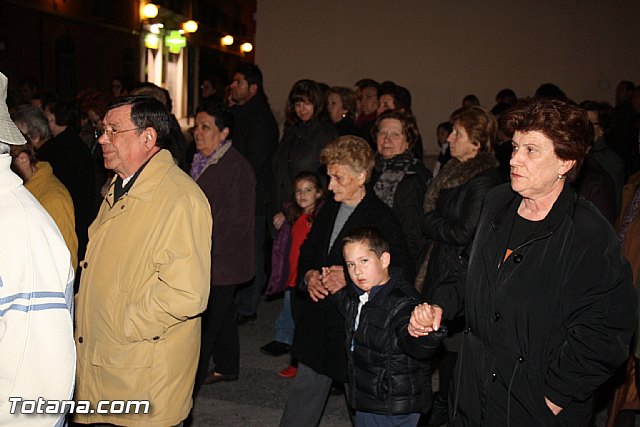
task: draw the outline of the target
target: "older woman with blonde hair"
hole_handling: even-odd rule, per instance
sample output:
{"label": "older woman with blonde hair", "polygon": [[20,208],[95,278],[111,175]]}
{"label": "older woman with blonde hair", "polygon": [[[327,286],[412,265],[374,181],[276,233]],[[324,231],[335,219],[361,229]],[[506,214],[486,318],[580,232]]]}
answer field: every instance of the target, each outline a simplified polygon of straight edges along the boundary
{"label": "older woman with blonde hair", "polygon": [[497,187],[486,195],[467,265],[463,262],[458,271],[467,280],[450,281],[452,292],[435,293],[433,300],[435,320],[424,322],[415,315],[408,332],[418,335],[438,328],[441,317],[451,318],[464,306],[466,325],[456,376],[450,425],[533,426],[586,426],[592,417],[594,393],[629,356],[629,344],[636,326],[637,300],[629,264],[621,255],[620,243],[611,226],[590,202],[578,197],[568,182],[575,179],[592,137],[589,119],[585,111],[567,100],[533,98],[518,105],[504,116],[506,128],[514,132],[511,165],[511,183]]}
{"label": "older woman with blonde hair", "polygon": [[390,245],[392,267],[401,268],[406,278],[411,282],[414,277],[414,264],[407,247],[401,227],[392,210],[379,199],[373,191],[368,191],[365,185],[371,176],[374,165],[374,155],[369,145],[364,139],[354,136],[342,136],[327,144],[321,152],[320,160],[326,167],[330,181],[328,187],[334,197],[326,201],[301,249],[298,267],[298,287],[308,295],[296,324],[292,355],[299,360],[298,372],[292,385],[280,426],[318,425],[333,381],[347,382],[347,361],[345,349],[346,337],[344,319],[328,296],[342,290],[346,285],[344,262],[340,241],[346,233],[358,227],[371,226],[378,228]]}

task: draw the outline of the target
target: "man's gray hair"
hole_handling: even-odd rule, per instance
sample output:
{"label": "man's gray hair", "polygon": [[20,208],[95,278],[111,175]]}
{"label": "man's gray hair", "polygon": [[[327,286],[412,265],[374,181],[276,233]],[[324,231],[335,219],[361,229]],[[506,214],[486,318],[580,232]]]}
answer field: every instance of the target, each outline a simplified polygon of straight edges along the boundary
{"label": "man's gray hair", "polygon": [[27,128],[27,136],[33,136],[37,133],[43,141],[49,139],[51,136],[48,120],[41,109],[35,106],[28,104],[21,105],[16,108],[11,115],[12,120],[17,124],[22,122]]}
{"label": "man's gray hair", "polygon": [[10,147],[8,144],[1,142],[0,143],[0,154],[6,154],[10,153]]}

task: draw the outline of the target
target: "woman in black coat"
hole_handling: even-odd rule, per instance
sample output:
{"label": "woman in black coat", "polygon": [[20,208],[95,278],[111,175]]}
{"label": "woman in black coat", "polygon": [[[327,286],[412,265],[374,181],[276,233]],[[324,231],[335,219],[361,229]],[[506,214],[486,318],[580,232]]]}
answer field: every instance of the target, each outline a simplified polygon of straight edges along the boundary
{"label": "woman in black coat", "polygon": [[320,153],[326,144],[336,138],[338,134],[334,127],[329,123],[321,119],[324,109],[324,97],[320,87],[314,80],[300,80],[294,84],[289,94],[286,109],[286,124],[282,139],[272,160],[274,177],[274,186],[272,190],[270,209],[271,216],[275,216],[273,220],[281,225],[285,219],[283,214],[279,213],[284,203],[288,202],[292,199],[293,179],[297,174],[303,171],[309,171],[317,173],[323,177],[327,176],[321,170]]}
{"label": "woman in black coat", "polygon": [[[452,115],[453,130],[448,138],[452,157],[442,168],[428,186],[423,207],[425,213],[421,222],[422,233],[427,242],[426,256],[418,281],[420,286],[420,278],[426,274],[423,289],[423,294],[429,302],[436,297],[436,292],[448,291],[449,287],[440,287],[445,283],[459,262],[459,257],[465,247],[471,244],[478,222],[483,199],[489,190],[500,183],[500,177],[497,169],[498,163],[491,151],[491,147],[497,133],[497,124],[492,114],[481,106],[473,106],[455,111]],[[449,321],[449,336],[445,341],[445,350],[439,362],[439,391],[435,396],[432,412],[429,419],[430,425],[438,426],[444,423],[448,416],[448,403],[447,396],[461,338],[461,333],[464,323],[460,312]]]}
{"label": "woman in black coat", "polygon": [[[628,262],[621,256],[620,245],[612,228],[592,204],[578,197],[566,181],[574,179],[584,158],[590,137],[589,120],[585,112],[570,102],[551,99],[534,99],[525,101],[507,114],[505,123],[513,132],[514,153],[511,160],[511,188],[505,184],[487,194],[469,258],[466,280],[458,281],[451,292],[437,293],[432,302],[443,308],[435,310],[437,316],[452,317],[464,305],[466,326],[458,367],[450,426],[586,426],[592,416],[594,391],[629,357],[629,343],[636,325],[637,303]],[[413,322],[410,331],[427,324]],[[440,319],[436,318],[431,327],[437,329]],[[457,273],[464,275],[465,269],[462,264]]]}
{"label": "woman in black coat", "polygon": [[330,181],[328,186],[334,197],[325,203],[301,249],[298,267],[298,286],[309,295],[296,325],[292,355],[299,360],[298,373],[291,387],[289,396],[281,421],[281,426],[317,426],[333,381],[347,382],[347,368],[345,322],[335,305],[327,296],[343,289],[346,285],[345,267],[340,243],[344,234],[357,227],[373,226],[378,228],[390,245],[392,265],[402,269],[406,280],[414,280],[414,263],[408,251],[401,227],[390,208],[377,198],[373,192],[366,190],[365,185],[371,174],[374,162],[373,152],[366,141],[356,136],[342,136],[328,144],[322,152],[321,161],[326,165]]}
{"label": "woman in black coat", "polygon": [[418,130],[414,115],[398,110],[387,110],[378,117],[374,126],[374,139],[377,145],[377,151],[375,155],[376,162],[371,180],[373,190],[379,198],[393,210],[401,225],[409,247],[410,252],[416,263],[421,261],[425,244],[425,240],[420,230],[423,213],[422,204],[428,181],[431,177],[431,172],[420,160],[416,159],[412,153],[412,147],[418,142]]}

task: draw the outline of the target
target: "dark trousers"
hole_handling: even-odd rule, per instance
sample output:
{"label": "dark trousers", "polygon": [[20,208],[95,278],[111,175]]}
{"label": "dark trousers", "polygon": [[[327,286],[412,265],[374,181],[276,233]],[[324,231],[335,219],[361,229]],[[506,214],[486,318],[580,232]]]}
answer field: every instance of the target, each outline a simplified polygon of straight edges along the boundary
{"label": "dark trousers", "polygon": [[226,375],[239,375],[239,338],[234,297],[235,292],[238,285],[211,286],[208,306],[202,317],[202,327],[200,357],[197,370],[194,391],[194,398],[208,373],[209,359],[213,353],[214,371]]}
{"label": "dark trousers", "polygon": [[267,232],[266,229],[266,215],[256,215],[255,220],[255,275],[254,280],[247,283],[242,284],[238,290],[236,297],[237,309],[237,314],[245,316],[251,316],[257,313],[258,306],[260,302],[263,288],[265,287],[267,278],[265,267],[265,244]]}

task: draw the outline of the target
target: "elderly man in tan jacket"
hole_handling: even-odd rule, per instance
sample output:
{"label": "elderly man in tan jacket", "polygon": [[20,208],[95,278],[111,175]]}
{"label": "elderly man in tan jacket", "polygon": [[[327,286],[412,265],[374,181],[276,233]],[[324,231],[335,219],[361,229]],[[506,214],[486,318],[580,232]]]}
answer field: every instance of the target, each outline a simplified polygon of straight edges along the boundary
{"label": "elderly man in tan jacket", "polygon": [[[74,421],[80,423],[107,423],[130,426],[179,426],[187,416],[192,405],[191,398],[199,352],[200,314],[206,307],[209,290],[212,217],[208,201],[196,184],[176,166],[168,149],[169,115],[162,103],[147,97],[133,97],[120,101],[110,109],[104,119],[105,131],[98,139],[103,151],[105,166],[116,174],[95,220],[89,229],[89,243],[85,259],[80,262],[82,273],[76,311],[77,384],[75,399],[90,401],[95,413],[75,414]],[[98,409],[98,401],[124,401],[124,409],[118,404],[104,403]],[[146,406],[126,403],[135,400],[148,401],[149,411]]]}

